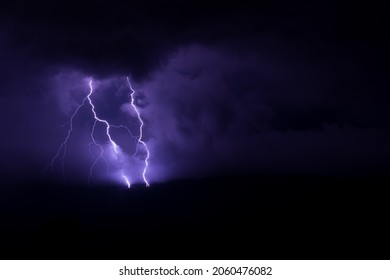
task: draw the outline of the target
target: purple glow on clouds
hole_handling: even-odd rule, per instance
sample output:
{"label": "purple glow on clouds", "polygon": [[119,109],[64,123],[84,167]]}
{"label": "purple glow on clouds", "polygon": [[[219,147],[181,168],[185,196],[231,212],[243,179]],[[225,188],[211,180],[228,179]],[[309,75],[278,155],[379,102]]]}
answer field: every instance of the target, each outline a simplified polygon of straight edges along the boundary
{"label": "purple glow on clouds", "polygon": [[[217,47],[191,45],[180,48],[170,56],[166,63],[142,80],[133,80],[131,85],[134,90],[134,103],[142,116],[143,126],[142,141],[148,145],[149,151],[147,178],[150,183],[183,178],[213,176],[233,171],[253,173],[276,173],[325,174],[357,170],[368,165],[381,168],[389,164],[390,153],[388,147],[389,135],[369,123],[365,125],[363,116],[371,115],[373,120],[383,121],[370,88],[365,92],[356,81],[353,65],[330,60],[315,62],[286,57],[280,58],[277,53],[267,52],[245,53],[233,52]],[[12,140],[2,139],[9,155],[6,167],[11,170],[13,166],[28,170],[33,174],[41,173],[67,135],[66,123],[89,92],[89,80],[92,75],[59,67],[48,70],[33,78],[23,76],[24,82],[9,88],[10,94],[1,98],[3,108],[1,117],[13,120],[3,125]],[[110,180],[126,186],[124,175],[129,178],[130,183],[142,183],[147,151],[141,147],[139,140],[140,121],[132,103],[131,92],[125,75],[114,75],[109,77],[93,79],[94,91],[92,98],[98,117],[108,121],[112,128],[109,132],[119,148],[118,158],[107,140],[106,127],[100,122],[96,123],[94,139],[105,150],[105,157],[110,166],[108,174],[105,160],[96,161],[91,177],[92,183]],[[68,179],[87,183],[90,168],[102,150],[96,145],[91,145],[91,133],[94,123],[90,108],[86,105],[74,120],[74,132],[69,142],[66,160],[64,166]],[[57,161],[53,176],[62,178],[61,167]],[[40,90],[36,95],[19,93]],[[353,96],[354,90],[361,90],[360,95]],[[332,83],[335,79],[337,88]],[[13,90],[19,94],[12,95]]]}
{"label": "purple glow on clouds", "polygon": [[[148,166],[149,151],[147,145],[143,140],[143,121],[135,100],[136,93],[131,86],[128,76],[125,80],[128,86],[128,92],[129,100],[124,100],[121,102],[128,102],[134,112],[139,122],[138,135],[134,136],[129,126],[121,124],[111,126],[111,122],[98,116],[101,114],[97,112],[94,99],[96,94],[95,91],[104,84],[103,88],[111,93],[113,92],[113,84],[117,89],[114,95],[110,94],[112,98],[111,102],[115,102],[115,98],[124,98],[121,94],[125,90],[123,87],[124,78],[118,78],[97,82],[98,88],[95,88],[93,79],[89,78],[89,92],[76,107],[70,117],[70,119],[63,127],[68,126],[66,136],[57,151],[48,167],[53,172],[58,160],[61,164],[61,171],[65,180],[65,163],[68,156],[68,148],[73,134],[77,133],[74,129],[74,122],[78,117],[85,123],[91,122],[90,118],[85,118],[85,116],[81,116],[80,110],[89,110],[92,116],[92,126],[90,129],[90,141],[88,144],[88,150],[93,160],[89,170],[88,183],[94,178],[95,169],[102,160],[106,166],[106,171],[104,176],[100,167],[98,170],[99,176],[118,180],[119,177],[129,189],[131,184],[138,182],[129,175],[129,157],[135,157],[139,159],[143,158],[144,167],[142,170],[142,179],[146,186],[150,186],[146,175]],[[131,139],[136,139],[135,152],[131,155],[127,154],[113,139],[114,135],[112,131],[116,129],[126,131]],[[100,130],[103,129],[106,139],[99,137],[99,124],[101,125]],[[147,155],[144,156],[140,151],[140,144]],[[86,147],[84,141],[75,144]],[[112,114],[111,109],[112,108],[108,107],[106,113]],[[130,170],[135,168],[132,165]],[[95,147],[95,152],[92,148]],[[115,164],[114,168],[111,166]]]}
{"label": "purple glow on clouds", "polygon": [[[328,81],[330,75],[322,62],[315,66],[312,62],[293,58],[282,59],[271,52],[260,55],[255,53],[237,54],[221,49],[195,45],[181,48],[161,70],[155,72],[154,76],[138,86],[147,94],[149,104],[143,109],[148,121],[147,126],[151,136],[148,143],[153,155],[151,161],[158,180],[163,180],[181,177],[199,177],[223,174],[230,170],[251,174],[289,173],[306,174],[324,174],[342,172],[353,172],[369,163],[382,165],[388,152],[385,142],[388,137],[374,129],[360,127],[348,122],[344,123],[327,113],[344,101],[337,97],[328,101],[332,86]],[[358,115],[361,108],[345,106],[339,114],[349,116]],[[340,73],[348,81],[351,69],[341,68]],[[327,61],[329,69],[332,65],[332,61]]]}

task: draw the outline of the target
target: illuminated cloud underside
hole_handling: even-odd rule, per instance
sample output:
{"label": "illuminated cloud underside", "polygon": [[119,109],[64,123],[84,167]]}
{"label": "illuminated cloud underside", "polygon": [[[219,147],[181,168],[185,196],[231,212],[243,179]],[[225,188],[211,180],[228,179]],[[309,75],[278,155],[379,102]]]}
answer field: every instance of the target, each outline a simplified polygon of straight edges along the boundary
{"label": "illuminated cloud underside", "polygon": [[[113,139],[111,132],[112,128],[124,129],[128,132],[130,136],[137,139],[136,152],[132,155],[136,157],[139,152],[139,146],[141,145],[144,149],[146,153],[146,157],[144,159],[144,166],[142,172],[143,181],[148,188],[150,185],[147,178],[148,160],[150,156],[150,152],[145,141],[143,139],[143,130],[144,122],[138,109],[135,103],[135,98],[134,96],[135,92],[131,85],[129,78],[127,77],[127,83],[131,91],[130,96],[130,104],[132,109],[135,113],[139,123],[139,132],[138,136],[134,136],[129,128],[125,125],[112,125],[106,120],[98,117],[98,113],[96,111],[95,106],[91,98],[94,92],[93,82],[92,78],[89,82],[89,93],[82,101],[80,105],[74,111],[66,125],[69,125],[66,136],[60,145],[55,155],[45,170],[45,174],[49,168],[50,168],[53,173],[55,164],[59,160],[61,160],[61,172],[65,178],[65,159],[67,155],[68,144],[73,132],[74,119],[77,116],[81,109],[89,104],[90,110],[94,119],[90,135],[91,141],[88,146],[90,154],[94,159],[89,171],[88,182],[90,182],[93,175],[94,168],[101,159],[107,165],[107,172],[110,172],[110,164],[105,155],[110,151],[114,152],[114,157],[116,161],[119,161],[121,150],[118,144]],[[106,148],[96,140],[95,133],[96,123],[102,123],[105,127],[106,143],[107,141],[110,147]],[[131,180],[123,168],[120,172],[120,179],[129,189],[131,186]],[[92,145],[98,148],[99,152],[97,156],[94,155],[91,149]]]}

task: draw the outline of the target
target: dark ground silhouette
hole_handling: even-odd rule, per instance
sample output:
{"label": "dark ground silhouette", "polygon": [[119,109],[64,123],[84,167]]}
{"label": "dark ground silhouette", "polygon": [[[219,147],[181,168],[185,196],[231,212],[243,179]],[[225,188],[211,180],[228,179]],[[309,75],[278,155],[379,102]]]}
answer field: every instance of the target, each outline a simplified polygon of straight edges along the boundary
{"label": "dark ground silhouette", "polygon": [[389,231],[387,227],[389,208],[388,200],[389,194],[387,178],[370,177],[352,178],[330,177],[284,177],[220,178],[200,180],[186,180],[154,185],[146,190],[142,185],[129,190],[112,186],[94,186],[60,185],[47,182],[26,187],[2,188],[1,201],[1,217],[2,241],[0,255],[2,259],[85,259],[216,259],[369,259],[388,258],[389,240]]}

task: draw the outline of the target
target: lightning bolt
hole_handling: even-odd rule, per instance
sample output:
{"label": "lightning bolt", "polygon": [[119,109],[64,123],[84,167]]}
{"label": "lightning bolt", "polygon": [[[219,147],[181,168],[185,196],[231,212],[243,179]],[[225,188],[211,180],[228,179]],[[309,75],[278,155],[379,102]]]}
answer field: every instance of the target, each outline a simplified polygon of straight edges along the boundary
{"label": "lightning bolt", "polygon": [[130,182],[129,181],[128,177],[123,174],[121,175],[124,180],[126,183],[128,188],[132,187],[131,186]]}
{"label": "lightning bolt", "polygon": [[51,167],[52,172],[53,171],[55,162],[60,156],[61,150],[62,152],[62,159],[61,163],[62,169],[61,169],[64,176],[65,176],[65,173],[64,164],[67,148],[67,144],[73,130],[73,121],[75,117],[79,111],[85,104],[87,100],[87,96],[86,98],[84,98],[82,102],[76,109],[72,115],[69,122],[69,128],[67,132],[67,134],[64,140],[61,144],[55,155],[50,163],[45,170],[45,174],[48,168]]}
{"label": "lightning bolt", "polygon": [[[120,129],[125,129],[131,137],[137,139],[137,143],[135,152],[133,156],[137,155],[139,151],[139,146],[142,145],[146,153],[146,156],[144,160],[144,167],[142,173],[143,181],[148,188],[150,185],[147,179],[146,174],[149,165],[148,161],[150,156],[150,152],[145,141],[143,139],[143,130],[144,122],[141,117],[141,115],[136,105],[134,96],[135,92],[131,85],[129,78],[127,76],[127,82],[131,91],[130,96],[130,102],[139,122],[139,132],[138,136],[134,136],[128,127],[124,125],[115,125],[111,124],[106,120],[98,117],[92,97],[94,91],[92,79],[89,82],[89,93],[82,101],[80,105],[76,108],[69,121],[61,126],[64,127],[69,125],[65,139],[61,144],[52,160],[45,170],[45,173],[49,167],[53,172],[56,161],[61,157],[61,170],[64,177],[65,177],[65,160],[67,152],[68,143],[73,131],[73,125],[74,119],[82,107],[89,105],[94,121],[90,132],[91,141],[88,146],[89,152],[94,159],[89,171],[88,182],[91,180],[94,168],[100,160],[104,161],[107,167],[107,172],[109,172],[110,166],[108,160],[104,157],[105,151],[103,146],[99,144],[95,137],[95,133],[96,125],[99,123],[105,126],[105,133],[117,160],[119,155],[119,147],[113,139],[110,133],[111,128]],[[130,179],[124,174],[122,169],[121,177],[129,189],[131,186]],[[97,156],[92,151],[92,146],[97,147],[99,151]]]}
{"label": "lightning bolt", "polygon": [[[107,168],[107,173],[109,170],[109,165],[108,161],[104,158],[103,153],[104,155],[104,150],[102,146],[96,142],[95,138],[94,137],[94,132],[97,121],[95,120],[92,128],[91,135],[92,142],[89,143],[89,151],[92,157],[96,158],[95,159],[92,165],[91,164],[88,180],[88,182],[89,184],[92,176],[93,170],[95,166],[98,162],[101,159],[105,161]],[[98,147],[100,151],[99,155],[97,157],[92,153],[91,148],[92,145],[94,145]]]}
{"label": "lightning bolt", "polygon": [[135,104],[135,100],[134,96],[135,92],[131,85],[129,78],[127,76],[127,81],[130,89],[131,91],[130,98],[131,96],[131,105],[133,108],[136,114],[140,124],[139,129],[139,134],[135,155],[138,153],[138,148],[140,143],[144,148],[146,152],[146,156],[144,160],[145,163],[142,175],[143,177],[144,182],[147,187],[151,186],[150,185],[146,177],[146,173],[148,168],[148,162],[150,155],[150,153],[146,143],[143,140],[143,129],[144,123],[141,117],[141,115],[137,108]]}
{"label": "lightning bolt", "polygon": [[[93,114],[95,120],[92,128],[91,135],[92,143],[96,145],[100,149],[100,153],[98,157],[95,158],[95,160],[90,169],[89,178],[88,180],[89,182],[92,175],[93,170],[95,166],[101,158],[106,162],[108,166],[107,168],[109,168],[108,162],[103,158],[104,151],[103,147],[97,143],[94,137],[95,128],[97,122],[103,123],[106,127],[106,134],[111,144],[112,148],[118,158],[118,147],[116,143],[112,140],[110,133],[110,124],[105,120],[98,117],[95,110],[95,107],[91,99],[91,97],[93,93],[93,88],[92,81],[91,79],[89,83],[90,91],[86,98],[91,106],[91,110]],[[128,180],[126,176],[122,174],[122,177],[126,177],[126,182],[129,187]]]}
{"label": "lightning bolt", "polygon": [[[93,87],[92,80],[90,80],[89,85],[90,90],[87,96],[83,99],[82,103],[78,106],[72,115],[69,121],[65,125],[69,124],[69,128],[66,136],[64,140],[61,144],[52,160],[45,170],[45,174],[49,167],[53,171],[55,163],[61,155],[61,169],[64,177],[65,175],[65,168],[64,168],[68,142],[70,138],[73,131],[73,123],[74,119],[82,107],[89,103],[94,118],[94,122],[92,127],[90,137],[91,135],[92,142],[89,143],[89,150],[90,154],[94,157],[94,156],[91,150],[91,146],[94,145],[99,148],[100,152],[98,156],[94,160],[93,164],[91,165],[88,180],[90,182],[94,168],[100,159],[104,160],[107,166],[107,170],[109,169],[109,165],[108,161],[104,157],[104,148],[96,140],[94,136],[95,132],[95,127],[98,122],[103,124],[106,128],[106,134],[108,139],[115,154],[118,159],[118,146],[113,140],[110,134],[111,127],[107,120],[102,119],[98,117],[93,103],[91,97],[93,93]],[[130,188],[130,181],[128,177],[122,173],[122,177],[128,187]],[[124,126],[120,125],[121,126],[112,126],[118,128],[126,128],[130,135],[134,137],[128,128]]]}

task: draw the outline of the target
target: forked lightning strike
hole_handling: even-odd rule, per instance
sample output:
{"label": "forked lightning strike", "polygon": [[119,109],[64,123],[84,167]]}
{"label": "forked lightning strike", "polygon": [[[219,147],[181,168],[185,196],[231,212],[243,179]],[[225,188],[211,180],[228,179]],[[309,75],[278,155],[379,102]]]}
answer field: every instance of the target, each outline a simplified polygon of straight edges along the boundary
{"label": "forked lightning strike", "polygon": [[[91,110],[93,114],[95,120],[92,129],[91,134],[91,138],[93,142],[100,150],[101,151],[99,155],[95,160],[90,169],[90,171],[88,180],[89,182],[94,168],[100,158],[104,159],[108,166],[108,162],[103,158],[104,151],[103,147],[97,143],[94,137],[95,128],[97,122],[103,123],[106,127],[106,134],[109,140],[116,155],[117,157],[118,153],[118,150],[117,145],[112,139],[110,133],[110,127],[109,123],[105,120],[98,118],[96,113],[94,104],[92,103],[91,96],[93,92],[92,80],[91,79],[89,83],[90,91],[86,98],[88,99],[89,103],[91,106]],[[121,177],[125,177],[124,175]]]}
{"label": "forked lightning strike", "polygon": [[[68,123],[69,127],[67,134],[56,153],[51,162],[45,170],[46,171],[50,166],[53,172],[55,161],[61,156],[61,169],[64,176],[65,176],[65,168],[64,168],[68,142],[73,131],[73,123],[74,119],[82,107],[85,106],[87,101],[91,107],[91,111],[94,118],[94,122],[92,127],[90,136],[92,141],[89,144],[89,151],[92,157],[94,157],[94,161],[90,168],[88,180],[89,183],[92,176],[94,168],[100,159],[104,160],[107,166],[107,170],[109,170],[109,163],[104,156],[105,149],[96,140],[94,136],[97,122],[102,123],[105,127],[107,138],[118,160],[118,146],[111,137],[110,131],[111,127],[126,129],[130,136],[137,139],[137,147],[134,155],[137,155],[139,143],[143,145],[146,151],[145,164],[142,175],[146,186],[150,186],[146,178],[146,173],[148,166],[148,161],[150,154],[146,144],[142,139],[143,127],[144,123],[138,110],[134,102],[134,95],[135,91],[132,89],[128,76],[127,81],[132,92],[130,94],[132,106],[137,115],[140,125],[139,132],[139,136],[137,137],[133,135],[128,127],[123,125],[110,125],[108,121],[103,119],[99,118],[95,110],[95,106],[92,101],[91,97],[93,93],[93,89],[92,80],[90,80],[89,85],[90,90],[88,95],[83,100],[81,104],[76,109],[72,115]],[[121,177],[129,188],[131,186],[129,178],[122,172]],[[95,145],[100,151],[98,156],[94,156],[91,150],[91,145]]]}

